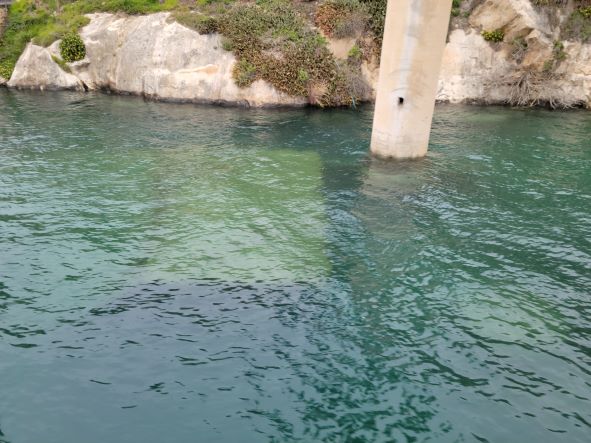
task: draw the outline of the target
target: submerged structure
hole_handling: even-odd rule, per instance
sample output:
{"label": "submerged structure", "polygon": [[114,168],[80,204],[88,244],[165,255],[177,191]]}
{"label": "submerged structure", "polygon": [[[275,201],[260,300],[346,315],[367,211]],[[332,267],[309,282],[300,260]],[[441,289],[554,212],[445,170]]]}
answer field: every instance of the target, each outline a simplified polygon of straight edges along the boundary
{"label": "submerged structure", "polygon": [[436,97],[439,74],[449,22],[452,0],[389,0],[386,17],[371,143],[371,152],[377,156],[389,158],[415,158],[424,156],[427,152],[430,130]]}

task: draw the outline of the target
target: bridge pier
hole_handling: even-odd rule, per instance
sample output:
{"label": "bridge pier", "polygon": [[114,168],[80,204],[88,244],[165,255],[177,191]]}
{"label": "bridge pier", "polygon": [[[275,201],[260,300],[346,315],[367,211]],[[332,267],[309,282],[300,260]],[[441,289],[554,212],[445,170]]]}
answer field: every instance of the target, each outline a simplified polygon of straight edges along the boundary
{"label": "bridge pier", "polygon": [[376,99],[371,144],[371,154],[387,158],[415,158],[425,156],[427,151],[441,63],[449,24],[452,0],[388,0],[379,76]]}

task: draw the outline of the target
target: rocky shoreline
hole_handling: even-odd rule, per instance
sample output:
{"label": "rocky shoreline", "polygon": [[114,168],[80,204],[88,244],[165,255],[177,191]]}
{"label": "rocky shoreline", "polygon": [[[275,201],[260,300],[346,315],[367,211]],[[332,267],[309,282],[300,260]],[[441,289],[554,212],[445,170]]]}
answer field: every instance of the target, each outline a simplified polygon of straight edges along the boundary
{"label": "rocky shoreline", "polygon": [[[107,90],[117,93],[138,95],[157,100],[234,105],[251,107],[302,106],[314,103],[309,97],[289,95],[260,79],[245,87],[237,87],[232,74],[236,58],[233,53],[224,49],[222,37],[217,33],[201,34],[176,22],[168,11],[147,15],[133,16],[105,13],[89,14],[90,23],[79,31],[86,48],[86,58],[72,63],[59,63],[59,40],[46,48],[29,43],[19,60],[9,81],[0,79],[0,83],[12,88],[50,90]],[[560,34],[569,10],[556,11],[551,25],[549,12],[533,6],[530,0],[486,0],[475,7],[468,18],[452,21],[443,60],[437,98],[439,102],[488,104],[545,105],[561,108],[576,107],[591,107],[591,44],[578,41],[560,41]],[[372,101],[378,75],[378,67],[375,59],[363,61],[361,69],[364,80],[370,88],[363,101]],[[345,59],[355,40],[339,40],[327,38],[328,46],[336,59]],[[481,32],[485,29],[503,29],[503,42],[487,42]],[[516,54],[517,41],[523,48],[523,53]]]}

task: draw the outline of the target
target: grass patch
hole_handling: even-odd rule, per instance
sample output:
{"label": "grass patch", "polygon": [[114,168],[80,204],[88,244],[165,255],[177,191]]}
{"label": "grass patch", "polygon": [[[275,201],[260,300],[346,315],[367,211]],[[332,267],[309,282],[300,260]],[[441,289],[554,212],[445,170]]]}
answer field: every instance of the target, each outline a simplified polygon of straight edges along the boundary
{"label": "grass patch", "polygon": [[64,71],[68,73],[71,73],[71,69],[66,62],[62,59],[54,55],[51,56],[51,57],[54,62]]}
{"label": "grass patch", "polygon": [[234,72],[234,79],[239,86],[247,86],[258,79],[265,80],[281,91],[293,96],[307,97],[311,102],[321,106],[350,106],[362,99],[357,83],[362,82],[360,69],[338,64],[330,52],[323,37],[308,26],[306,21],[294,8],[290,2],[278,0],[259,0],[258,4],[236,3],[223,14],[218,17],[219,30],[227,42],[224,46],[230,47],[238,59]]}
{"label": "grass patch", "polygon": [[319,6],[316,11],[315,20],[316,25],[329,37],[340,38],[355,37],[362,33],[367,27],[370,17],[366,10],[366,7],[357,0],[327,0]]}
{"label": "grass patch", "polygon": [[580,7],[573,12],[569,17],[562,31],[562,38],[568,40],[577,40],[585,43],[591,39],[591,6],[586,6],[584,7]]}
{"label": "grass patch", "polygon": [[504,33],[502,30],[498,29],[496,30],[489,31],[485,30],[484,29],[481,33],[482,37],[487,41],[497,43],[502,42],[504,39]]}
{"label": "grass patch", "polygon": [[124,12],[130,14],[143,14],[174,9],[178,4],[178,0],[165,0],[161,3],[157,0],[74,0],[69,2],[53,0],[16,0],[9,9],[5,31],[0,41],[0,68],[4,77],[9,78],[20,55],[30,41],[42,46],[47,46],[66,35],[77,32],[79,28],[89,23],[84,14],[101,11],[106,12]]}
{"label": "grass patch", "polygon": [[[367,95],[367,87],[361,74],[360,61],[362,53],[358,48],[351,53],[348,61],[338,63],[329,50],[325,39],[315,30],[311,28],[307,17],[298,11],[306,8],[293,0],[253,0],[248,2],[229,0],[198,0],[194,2],[173,0],[104,0],[17,0],[10,9],[6,31],[0,42],[0,75],[9,78],[19,56],[30,41],[46,47],[58,39],[67,40],[89,21],[83,14],[95,12],[123,12],[129,14],[144,14],[170,10],[176,21],[203,34],[218,32],[223,35],[222,48],[233,52],[238,60],[234,68],[233,77],[238,86],[247,87],[259,78],[266,81],[279,90],[292,96],[308,97],[309,101],[321,106],[352,106]],[[322,25],[330,28],[329,34],[336,37],[355,36],[371,27],[380,38],[384,23],[379,12],[376,16],[372,11],[385,11],[386,0],[328,0],[322,5],[334,20],[325,20]],[[61,59],[55,61],[66,71],[65,62],[84,58],[84,49],[80,42],[70,46],[72,53],[62,52]]]}
{"label": "grass patch", "polygon": [[461,11],[461,1],[463,0],[452,0],[452,5],[451,14],[453,17],[457,17],[460,15]]}
{"label": "grass patch", "polygon": [[366,10],[369,14],[369,27],[373,32],[376,38],[378,45],[380,45],[383,38],[387,3],[387,0],[359,0],[366,6]]}
{"label": "grass patch", "polygon": [[186,7],[175,10],[172,14],[173,18],[179,23],[187,27],[196,31],[200,34],[209,34],[217,32],[219,27],[217,18],[215,17],[192,10]]}
{"label": "grass patch", "polygon": [[512,44],[512,48],[511,55],[515,59],[517,63],[521,63],[526,55],[528,48],[528,44],[524,37],[518,37],[513,40]]}
{"label": "grass patch", "polygon": [[233,77],[236,84],[240,87],[248,87],[255,81],[257,77],[256,73],[257,71],[256,66],[251,63],[247,59],[238,60],[233,69]]}

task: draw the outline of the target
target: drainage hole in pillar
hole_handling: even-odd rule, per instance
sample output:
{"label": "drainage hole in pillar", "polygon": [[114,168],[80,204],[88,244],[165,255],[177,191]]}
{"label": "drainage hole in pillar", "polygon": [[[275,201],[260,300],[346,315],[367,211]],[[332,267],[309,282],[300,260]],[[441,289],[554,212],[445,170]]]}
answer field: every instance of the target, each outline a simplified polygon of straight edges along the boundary
{"label": "drainage hole in pillar", "polygon": [[402,97],[398,97],[398,105],[400,106],[404,104],[404,98]]}

